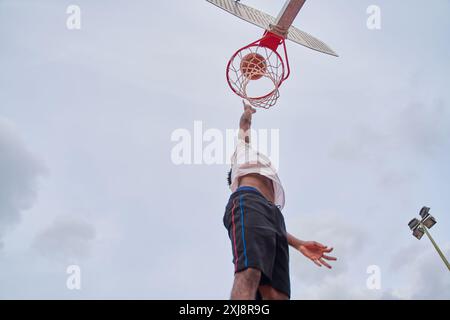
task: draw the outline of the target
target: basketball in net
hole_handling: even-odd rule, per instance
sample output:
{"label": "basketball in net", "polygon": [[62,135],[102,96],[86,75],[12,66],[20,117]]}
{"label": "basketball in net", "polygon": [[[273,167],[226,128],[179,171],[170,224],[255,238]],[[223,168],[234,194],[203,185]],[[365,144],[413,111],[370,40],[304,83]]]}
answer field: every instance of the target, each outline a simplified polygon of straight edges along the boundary
{"label": "basketball in net", "polygon": [[[252,106],[267,109],[275,105],[280,95],[279,88],[289,75],[289,67],[284,40],[269,34],[263,38],[240,49],[231,57],[227,67],[227,80],[230,87],[235,94],[248,101]],[[286,66],[281,56],[277,51],[277,47],[283,43],[286,60]]]}
{"label": "basketball in net", "polygon": [[240,72],[249,80],[258,80],[266,74],[267,70],[267,65],[266,60],[261,54],[255,53],[249,53],[243,57],[240,64]]}

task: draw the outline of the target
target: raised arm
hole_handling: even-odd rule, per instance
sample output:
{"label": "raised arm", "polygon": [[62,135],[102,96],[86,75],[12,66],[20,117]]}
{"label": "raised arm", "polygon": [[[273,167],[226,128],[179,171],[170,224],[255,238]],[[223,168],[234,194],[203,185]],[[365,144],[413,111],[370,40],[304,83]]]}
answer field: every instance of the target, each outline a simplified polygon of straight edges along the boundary
{"label": "raised arm", "polygon": [[316,265],[320,267],[323,265],[330,269],[333,268],[324,260],[332,261],[336,261],[337,258],[324,254],[332,252],[333,248],[329,248],[317,242],[313,241],[305,241],[298,239],[291,234],[287,233],[287,237],[289,245],[301,252],[303,255],[313,261]]}
{"label": "raised arm", "polygon": [[250,143],[250,132],[252,120],[252,115],[257,112],[254,108],[243,100],[244,107],[244,111],[240,119],[240,128],[239,137],[245,140],[246,143]]}

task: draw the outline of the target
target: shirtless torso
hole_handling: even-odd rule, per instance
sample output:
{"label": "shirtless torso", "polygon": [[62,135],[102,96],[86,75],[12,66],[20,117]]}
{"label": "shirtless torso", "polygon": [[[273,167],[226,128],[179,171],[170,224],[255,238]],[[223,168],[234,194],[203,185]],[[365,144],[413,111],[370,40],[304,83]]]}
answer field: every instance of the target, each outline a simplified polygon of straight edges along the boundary
{"label": "shirtless torso", "polygon": [[254,173],[250,174],[244,176],[240,178],[239,183],[239,187],[246,186],[253,187],[260,191],[263,196],[269,201],[273,203],[275,202],[273,183],[272,180],[266,177],[259,174]]}

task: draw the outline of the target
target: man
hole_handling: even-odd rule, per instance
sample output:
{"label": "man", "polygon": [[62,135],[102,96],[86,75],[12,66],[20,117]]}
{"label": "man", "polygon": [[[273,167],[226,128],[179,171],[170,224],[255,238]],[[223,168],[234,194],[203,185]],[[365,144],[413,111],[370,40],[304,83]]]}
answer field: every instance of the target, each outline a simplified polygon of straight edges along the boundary
{"label": "man", "polygon": [[235,275],[231,296],[231,300],[272,299],[290,299],[289,256],[289,245],[296,249],[320,267],[332,268],[325,260],[336,260],[336,258],[326,255],[334,249],[313,241],[302,241],[287,233],[282,212],[285,201],[284,191],[276,170],[267,157],[253,150],[250,144],[250,132],[252,117],[256,110],[244,102],[244,112],[240,120],[240,126],[239,137],[235,152],[232,158],[232,166],[228,176],[228,181],[232,194],[227,205],[223,219],[224,224],[227,229],[232,245],[233,259]]}

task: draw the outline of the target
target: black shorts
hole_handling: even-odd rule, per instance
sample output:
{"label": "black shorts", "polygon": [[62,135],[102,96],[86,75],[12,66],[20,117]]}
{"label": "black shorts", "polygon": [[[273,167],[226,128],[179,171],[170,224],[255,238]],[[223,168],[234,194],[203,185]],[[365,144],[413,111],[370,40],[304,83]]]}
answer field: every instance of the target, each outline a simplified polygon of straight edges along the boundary
{"label": "black shorts", "polygon": [[262,274],[260,285],[268,285],[290,297],[289,256],[289,249],[284,219],[280,210],[277,206],[270,202],[255,189],[246,187],[237,191],[231,195],[224,214],[223,221],[232,244],[232,249],[234,269],[235,273],[242,271],[248,268],[254,268],[260,270]]}

